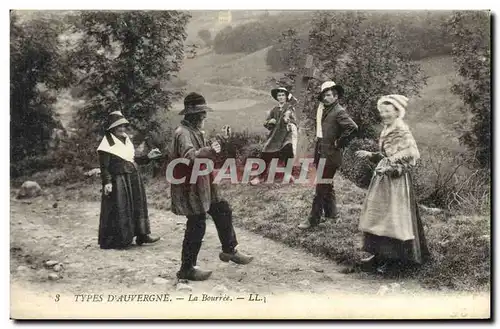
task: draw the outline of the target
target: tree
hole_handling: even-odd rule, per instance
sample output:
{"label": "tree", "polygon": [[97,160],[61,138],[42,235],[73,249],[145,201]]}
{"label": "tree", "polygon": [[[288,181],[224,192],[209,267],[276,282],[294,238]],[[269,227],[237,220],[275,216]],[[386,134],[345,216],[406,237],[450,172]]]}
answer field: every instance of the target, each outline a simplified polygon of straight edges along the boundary
{"label": "tree", "polygon": [[299,36],[298,35],[296,30],[290,28],[282,33],[277,44],[272,47],[268,52],[266,58],[266,62],[272,71],[277,72],[290,69],[298,66],[300,61],[299,55],[303,54],[305,48],[307,48],[307,37]]}
{"label": "tree", "polygon": [[461,142],[475,152],[475,157],[483,167],[490,167],[491,153],[491,65],[490,16],[488,12],[476,11],[472,12],[456,12],[449,22],[449,30],[453,37],[453,57],[459,74],[463,79],[452,87],[452,91],[461,97],[466,107],[466,113],[465,130],[461,137]]}
{"label": "tree", "polygon": [[[368,25],[363,29],[361,25],[365,18],[359,12],[320,12],[313,15],[312,28],[309,34],[309,47],[306,51],[314,56],[316,66],[319,70],[321,79],[312,80],[309,86],[309,97],[306,108],[311,125],[315,119],[315,107],[317,103],[316,99],[321,83],[329,79],[344,86],[346,92],[343,102],[347,110],[359,127],[358,137],[375,139],[379,136],[376,127],[380,122],[376,105],[378,99],[381,95],[398,93],[408,96],[416,96],[426,80],[419,65],[412,62],[397,49],[397,34],[392,26],[385,24],[379,24],[375,26]],[[304,54],[299,57],[306,58]]]}
{"label": "tree", "polygon": [[58,36],[64,28],[63,22],[44,17],[21,22],[13,10],[10,15],[10,100],[11,134],[10,150],[11,154],[11,161],[14,163],[26,157],[33,157],[45,154],[48,149],[52,130],[57,127],[61,128],[60,123],[55,117],[53,106],[56,100],[55,92],[70,85],[73,79],[73,75],[67,63],[67,58],[60,47]]}
{"label": "tree", "polygon": [[210,31],[206,29],[205,29],[198,31],[198,37],[204,42],[207,47],[211,47],[213,43],[212,37]]}
{"label": "tree", "polygon": [[163,108],[170,109],[173,100],[181,96],[181,90],[166,90],[161,86],[179,71],[183,58],[183,51],[186,34],[185,28],[190,16],[183,12],[173,11],[89,11],[82,13],[80,20],[75,28],[84,33],[75,53],[74,67],[80,71],[81,78],[80,84],[87,99],[87,104],[78,114],[79,121],[92,133],[102,133],[109,113],[118,110],[124,114],[142,137],[159,130],[159,124],[153,119],[158,110]]}

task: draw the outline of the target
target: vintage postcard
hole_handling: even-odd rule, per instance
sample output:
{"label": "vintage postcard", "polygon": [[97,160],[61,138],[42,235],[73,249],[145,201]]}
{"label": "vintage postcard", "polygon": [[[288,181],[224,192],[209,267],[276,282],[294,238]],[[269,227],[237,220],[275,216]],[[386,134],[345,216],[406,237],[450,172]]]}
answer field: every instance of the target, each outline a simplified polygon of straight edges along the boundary
{"label": "vintage postcard", "polygon": [[10,10],[10,319],[373,319],[491,319],[491,299],[491,11],[485,10],[94,10]]}

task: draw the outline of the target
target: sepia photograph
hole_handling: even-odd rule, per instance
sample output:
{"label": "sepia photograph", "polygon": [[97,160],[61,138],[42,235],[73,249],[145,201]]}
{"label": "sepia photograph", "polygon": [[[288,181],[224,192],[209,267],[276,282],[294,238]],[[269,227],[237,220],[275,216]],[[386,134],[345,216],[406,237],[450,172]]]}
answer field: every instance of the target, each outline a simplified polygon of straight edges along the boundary
{"label": "sepia photograph", "polygon": [[27,10],[9,10],[10,112],[9,279],[11,320],[73,319],[248,320],[491,320],[492,255],[492,11],[485,10],[346,10],[243,10],[239,9],[195,10]]}

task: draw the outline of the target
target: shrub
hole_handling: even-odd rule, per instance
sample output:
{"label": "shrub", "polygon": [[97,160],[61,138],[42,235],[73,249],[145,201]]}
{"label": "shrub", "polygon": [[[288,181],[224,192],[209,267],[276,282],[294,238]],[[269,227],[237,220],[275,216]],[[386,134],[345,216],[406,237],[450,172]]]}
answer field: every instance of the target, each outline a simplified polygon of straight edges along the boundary
{"label": "shrub", "polygon": [[[453,56],[459,75],[464,79],[453,86],[452,91],[461,97],[466,107],[468,120],[467,118],[463,123],[467,128],[461,137],[461,142],[472,150],[477,150],[476,157],[482,167],[490,167],[491,155],[491,43],[490,35],[491,23],[491,14],[485,11],[476,11],[472,12],[457,12],[449,22],[449,31],[453,37]],[[473,114],[471,119],[468,114]]]}
{"label": "shrub", "polygon": [[308,38],[307,34],[301,35],[299,36],[297,31],[293,29],[282,32],[281,36],[278,40],[278,43],[270,48],[266,56],[266,63],[269,67],[271,71],[276,72],[285,71],[292,67],[296,66],[301,61],[300,54],[304,53],[308,46]]}
{"label": "shrub", "polygon": [[61,168],[62,164],[58,160],[56,156],[52,153],[53,154],[49,154],[38,156],[27,157],[21,160],[15,162],[11,162],[10,167],[11,178],[15,178],[23,176],[29,176],[36,172],[41,171],[47,170],[53,168]]}
{"label": "shrub", "polygon": [[[60,48],[58,37],[64,28],[62,21],[50,19],[43,17],[23,22],[19,21],[15,11],[11,11],[10,30],[10,160],[14,163],[26,157],[30,158],[24,164],[20,164],[17,168],[24,168],[38,156],[43,156],[48,151],[52,130],[61,127],[54,114],[55,92],[67,87],[72,82],[74,77],[67,62],[67,56]],[[20,172],[11,172],[13,176]]]}
{"label": "shrub", "polygon": [[[225,140],[218,140],[222,142],[221,147],[221,151],[216,160],[216,168],[220,168],[225,161],[231,158],[236,159],[236,164],[242,164],[250,155],[253,156],[258,157],[264,141],[265,141],[265,136],[245,130],[238,132],[234,132]],[[213,138],[219,133],[215,130],[209,135]]]}
{"label": "shrub", "polygon": [[467,153],[456,154],[443,149],[434,148],[420,149],[421,157],[413,171],[415,189],[418,201],[426,205],[442,208],[455,213],[466,214],[485,214],[489,213],[489,208],[491,177],[489,170],[479,169],[470,162],[471,156]]}

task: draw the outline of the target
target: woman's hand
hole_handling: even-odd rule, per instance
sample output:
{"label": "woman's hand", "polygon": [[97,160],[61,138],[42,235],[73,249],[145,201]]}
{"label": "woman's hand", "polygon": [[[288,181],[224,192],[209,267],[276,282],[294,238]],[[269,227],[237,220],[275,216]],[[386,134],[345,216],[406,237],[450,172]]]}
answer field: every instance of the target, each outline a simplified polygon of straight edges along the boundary
{"label": "woman's hand", "polygon": [[162,155],[162,154],[158,148],[156,148],[152,150],[147,154],[149,155],[147,155],[149,159],[157,158],[158,157]]}
{"label": "woman's hand", "polygon": [[357,157],[362,158],[367,158],[372,156],[372,152],[367,151],[363,150],[359,150],[361,151],[356,151],[355,154]]}
{"label": "woman's hand", "polygon": [[104,194],[107,196],[111,194],[112,190],[112,185],[113,184],[109,183],[105,185],[104,188]]}

